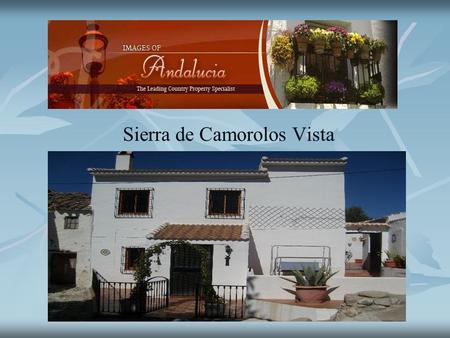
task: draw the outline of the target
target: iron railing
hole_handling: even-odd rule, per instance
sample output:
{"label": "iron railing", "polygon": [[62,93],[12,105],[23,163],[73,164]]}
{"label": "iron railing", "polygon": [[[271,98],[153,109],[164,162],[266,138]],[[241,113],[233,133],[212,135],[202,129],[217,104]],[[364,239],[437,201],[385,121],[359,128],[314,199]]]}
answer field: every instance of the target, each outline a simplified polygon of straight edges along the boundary
{"label": "iron railing", "polygon": [[[334,99],[340,102],[329,102],[330,98],[322,90],[318,93],[315,99],[318,103],[360,103],[357,90],[363,88],[372,81],[376,81],[381,83],[382,78],[379,61],[374,59],[371,54],[368,59],[362,59],[356,55],[351,60],[344,55],[336,57],[330,51],[326,51],[322,54],[318,54],[314,53],[313,46],[309,45],[306,53],[300,53],[294,45],[294,65],[291,75],[310,75],[314,76],[323,84],[332,80],[344,83],[347,89],[345,95],[341,97],[335,97]],[[294,38],[294,44],[296,43]]]}
{"label": "iron railing", "polygon": [[93,288],[96,295],[97,308],[97,312],[103,314],[110,314],[114,313],[121,314],[142,314],[152,312],[169,306],[169,280],[164,277],[154,277],[148,280],[144,283],[128,282],[111,282],[107,281],[97,273],[94,273]]}
{"label": "iron railing", "polygon": [[242,320],[245,316],[245,304],[247,287],[244,285],[210,285],[198,284],[196,288],[195,299],[195,317],[198,319],[209,319],[232,320]]}

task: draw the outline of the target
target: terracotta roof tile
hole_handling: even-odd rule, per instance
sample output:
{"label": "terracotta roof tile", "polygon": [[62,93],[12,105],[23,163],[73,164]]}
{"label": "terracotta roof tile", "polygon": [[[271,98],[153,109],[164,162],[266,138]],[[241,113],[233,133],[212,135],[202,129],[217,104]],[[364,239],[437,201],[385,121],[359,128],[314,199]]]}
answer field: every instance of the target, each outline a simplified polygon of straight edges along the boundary
{"label": "terracotta roof tile", "polygon": [[90,203],[90,195],[86,193],[66,193],[49,190],[48,193],[48,210],[53,210],[76,211],[91,210]]}
{"label": "terracotta roof tile", "polygon": [[362,222],[350,222],[346,223],[346,230],[357,231],[371,231],[382,232],[389,231],[390,226],[386,223],[377,222],[379,223],[364,221]]}
{"label": "terracotta roof tile", "polygon": [[232,240],[230,241],[246,240],[245,236],[242,236],[242,225],[224,225],[202,224],[166,224],[155,231],[150,237],[154,239],[169,240]]}

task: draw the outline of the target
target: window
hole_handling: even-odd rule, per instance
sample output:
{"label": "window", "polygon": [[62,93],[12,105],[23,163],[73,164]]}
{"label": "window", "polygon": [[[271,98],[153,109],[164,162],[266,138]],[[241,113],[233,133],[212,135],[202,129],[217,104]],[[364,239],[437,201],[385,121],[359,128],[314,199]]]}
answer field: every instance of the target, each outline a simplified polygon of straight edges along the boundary
{"label": "window", "polygon": [[66,216],[64,219],[64,229],[78,229],[79,223],[79,219],[78,215],[74,216]]}
{"label": "window", "polygon": [[244,189],[208,189],[207,204],[207,217],[214,218],[243,218],[244,210]]}
{"label": "window", "polygon": [[122,273],[123,272],[132,272],[136,270],[136,266],[140,257],[144,254],[145,250],[144,248],[130,247],[123,248]]}
{"label": "window", "polygon": [[117,197],[116,206],[116,216],[121,217],[151,217],[152,197],[152,189],[118,189],[116,199]]}

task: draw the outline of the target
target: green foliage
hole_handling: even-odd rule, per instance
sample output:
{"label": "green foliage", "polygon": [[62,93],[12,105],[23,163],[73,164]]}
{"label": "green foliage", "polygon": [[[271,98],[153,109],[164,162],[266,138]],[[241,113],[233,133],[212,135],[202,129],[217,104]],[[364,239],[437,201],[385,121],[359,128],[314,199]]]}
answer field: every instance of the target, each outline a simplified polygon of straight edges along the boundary
{"label": "green foliage", "polygon": [[359,222],[369,220],[370,218],[360,206],[351,206],[353,207],[346,208],[345,213],[346,222]]}
{"label": "green foliage", "polygon": [[326,286],[327,281],[333,276],[339,272],[337,271],[332,273],[330,267],[322,266],[318,271],[308,266],[304,269],[303,273],[297,269],[292,271],[296,280],[296,286]]}
{"label": "green foliage", "polygon": [[290,77],[285,86],[285,91],[286,97],[289,102],[300,102],[311,101],[315,97],[318,92],[320,88],[320,83],[315,77],[307,75],[301,76],[294,76]]}
{"label": "green foliage", "polygon": [[383,40],[378,39],[374,39],[370,41],[370,50],[373,51],[378,51],[376,50],[383,52],[387,49],[387,45],[385,41]]}
{"label": "green foliage", "polygon": [[390,260],[394,260],[397,255],[398,255],[396,251],[392,250],[385,250],[385,254],[386,254],[388,259]]}
{"label": "green foliage", "polygon": [[361,103],[367,103],[365,104],[375,105],[381,103],[384,97],[385,91],[384,92],[384,87],[379,82],[375,81],[370,81],[367,85],[362,87],[360,90],[359,98],[360,98]]}
{"label": "green foliage", "polygon": [[161,265],[160,256],[165,248],[170,246],[179,245],[184,245],[193,247],[200,255],[201,264],[200,269],[202,283],[207,283],[208,279],[208,251],[200,246],[196,246],[185,241],[179,240],[175,240],[173,241],[167,241],[156,244],[146,249],[144,253],[137,262],[136,269],[134,273],[134,278],[137,283],[144,283],[147,279],[151,277],[152,273],[152,264],[155,263],[158,265]]}
{"label": "green foliage", "polygon": [[397,268],[405,268],[406,266],[406,257],[399,254],[394,250],[385,250],[385,254],[387,255],[387,259],[395,262]]}
{"label": "green foliage", "polygon": [[394,258],[394,262],[395,262],[397,267],[400,268],[405,268],[406,266],[406,257],[398,254]]}
{"label": "green foliage", "polygon": [[283,68],[288,68],[293,63],[294,54],[292,38],[289,33],[285,32],[285,33],[277,35],[272,39],[271,56],[272,62],[276,65]]}

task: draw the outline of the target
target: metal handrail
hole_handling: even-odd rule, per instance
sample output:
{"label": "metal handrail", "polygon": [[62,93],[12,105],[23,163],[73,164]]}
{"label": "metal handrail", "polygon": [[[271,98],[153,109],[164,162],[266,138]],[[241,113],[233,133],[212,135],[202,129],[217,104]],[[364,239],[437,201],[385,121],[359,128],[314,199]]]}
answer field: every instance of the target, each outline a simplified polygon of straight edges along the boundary
{"label": "metal handrail", "polygon": [[[279,257],[282,258],[296,258],[303,259],[307,258],[316,259],[318,258],[323,260],[328,259],[328,266],[331,266],[331,246],[318,245],[286,244],[284,245],[272,245],[271,248],[270,275],[277,275],[276,265],[276,261]],[[279,256],[279,248],[322,248],[322,256],[318,257],[314,256]],[[276,253],[274,252],[276,248]],[[326,253],[327,250],[327,255]]]}

